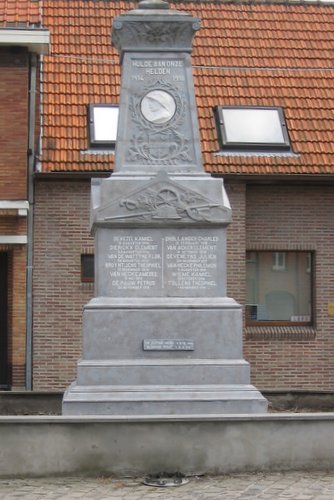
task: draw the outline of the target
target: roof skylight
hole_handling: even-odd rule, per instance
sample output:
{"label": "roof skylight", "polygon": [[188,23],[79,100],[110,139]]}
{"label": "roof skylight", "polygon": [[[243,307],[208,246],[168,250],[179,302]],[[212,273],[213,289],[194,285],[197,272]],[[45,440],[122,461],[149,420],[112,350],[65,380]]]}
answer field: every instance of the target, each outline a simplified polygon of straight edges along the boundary
{"label": "roof skylight", "polygon": [[290,144],[286,126],[282,109],[275,107],[223,107],[221,106],[216,108],[216,117],[219,128],[221,145],[223,149],[258,150],[263,150],[290,149]]}
{"label": "roof skylight", "polygon": [[115,144],[117,136],[118,117],[119,109],[117,105],[107,104],[91,104],[89,108],[90,141],[92,146],[106,146]]}

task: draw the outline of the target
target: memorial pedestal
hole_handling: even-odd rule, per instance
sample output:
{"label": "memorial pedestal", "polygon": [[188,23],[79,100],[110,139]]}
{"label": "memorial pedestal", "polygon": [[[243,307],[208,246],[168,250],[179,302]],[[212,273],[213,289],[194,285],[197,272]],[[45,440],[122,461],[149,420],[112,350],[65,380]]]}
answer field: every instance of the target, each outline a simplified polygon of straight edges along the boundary
{"label": "memorial pedestal", "polygon": [[[205,175],[200,178],[169,178],[167,174],[161,172],[151,179],[137,180],[137,189],[133,190],[133,179],[112,178],[93,185],[93,225],[95,229],[96,253],[96,284],[97,296],[85,306],[83,322],[83,358],[78,362],[77,379],[64,396],[63,413],[75,415],[95,414],[108,415],[154,415],[201,414],[209,416],[230,413],[257,413],[266,411],[267,402],[250,383],[249,365],[242,357],[242,307],[226,295],[226,226],[230,218],[230,212],[222,181]],[[147,205],[144,217],[139,200],[145,200]]]}

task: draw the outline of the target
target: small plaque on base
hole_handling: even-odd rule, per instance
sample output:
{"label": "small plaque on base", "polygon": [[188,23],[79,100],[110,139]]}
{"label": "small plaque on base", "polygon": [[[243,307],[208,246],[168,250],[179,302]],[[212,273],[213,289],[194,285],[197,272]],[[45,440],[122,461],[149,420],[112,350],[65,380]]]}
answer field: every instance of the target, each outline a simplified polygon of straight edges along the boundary
{"label": "small plaque on base", "polygon": [[143,350],[146,351],[194,351],[194,341],[190,340],[182,339],[144,339],[143,342]]}

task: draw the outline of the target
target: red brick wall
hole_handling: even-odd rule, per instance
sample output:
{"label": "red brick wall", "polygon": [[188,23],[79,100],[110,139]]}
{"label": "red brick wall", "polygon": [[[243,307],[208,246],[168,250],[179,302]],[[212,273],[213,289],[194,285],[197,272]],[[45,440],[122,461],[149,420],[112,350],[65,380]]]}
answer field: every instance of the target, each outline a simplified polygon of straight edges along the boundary
{"label": "red brick wall", "polygon": [[82,319],[82,308],[94,294],[92,283],[81,283],[80,264],[80,254],[89,247],[93,247],[93,241],[89,235],[90,182],[88,181],[64,182],[60,181],[56,182],[40,181],[36,182],[34,264],[34,286],[33,291],[34,303],[33,336],[33,390],[62,390],[75,379],[76,364],[81,355]]}
{"label": "red brick wall", "polygon": [[[334,317],[329,316],[327,307],[329,302],[334,302],[334,259],[333,255],[334,239],[333,223],[334,205],[334,188],[328,185],[319,187],[305,186],[288,187],[278,186],[248,186],[247,191],[246,229],[247,235],[247,250],[310,250],[315,252],[315,337],[311,338],[301,329],[273,329],[262,328],[260,338],[255,338],[257,334],[256,329],[252,336],[244,344],[245,356],[251,363],[253,382],[261,389],[296,389],[333,390],[334,384]],[[271,338],[265,338],[268,333]]]}
{"label": "red brick wall", "polygon": [[24,50],[16,49],[12,50],[0,47],[0,199],[12,200],[19,199],[26,199],[27,171],[28,125],[28,92],[29,72],[28,55]]}
{"label": "red brick wall", "polygon": [[[267,329],[255,338],[245,331],[244,355],[251,363],[252,381],[259,389],[299,389],[332,390],[334,380],[334,341],[333,332],[334,318],[327,315],[327,303],[334,300],[334,286],[332,249],[334,244],[334,236],[332,219],[334,199],[331,187],[304,187],[246,186],[241,183],[226,182],[226,186],[233,212],[233,220],[228,229],[228,294],[243,305],[245,300],[245,249],[282,250],[313,250],[316,256],[316,311],[315,338],[310,338],[310,330],[286,328],[283,336],[279,329]],[[75,377],[76,363],[81,354],[82,307],[93,295],[93,285],[80,281],[80,254],[94,245],[88,231],[90,186],[89,181],[38,181],[36,187],[34,289],[34,389],[64,389]]]}
{"label": "red brick wall", "polygon": [[[0,200],[27,200],[27,160],[28,138],[28,99],[29,77],[29,60],[28,53],[23,49],[0,48]],[[25,384],[25,347],[26,325],[26,249],[25,245],[2,245],[0,249],[8,252],[9,258],[8,313],[8,342],[9,346],[8,359],[12,374],[12,387],[23,389]],[[19,217],[10,211],[2,210],[0,214],[0,235],[27,235],[26,217]]]}
{"label": "red brick wall", "polygon": [[246,215],[246,186],[241,183],[229,183],[225,182],[225,186],[232,209],[232,222],[227,229],[227,256],[228,260],[227,267],[227,295],[233,298],[242,305],[245,300],[245,287],[243,284],[246,278],[245,255],[246,233],[245,219]]}

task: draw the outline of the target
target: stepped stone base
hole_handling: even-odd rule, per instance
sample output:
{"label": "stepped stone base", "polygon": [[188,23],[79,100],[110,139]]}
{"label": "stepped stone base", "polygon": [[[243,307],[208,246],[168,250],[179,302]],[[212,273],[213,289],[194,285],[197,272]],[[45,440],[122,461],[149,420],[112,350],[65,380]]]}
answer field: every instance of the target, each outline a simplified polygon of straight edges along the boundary
{"label": "stepped stone base", "polygon": [[235,413],[245,414],[252,413],[265,413],[267,408],[267,400],[251,385],[203,385],[199,386],[193,385],[165,386],[166,385],[144,386],[83,386],[73,383],[65,393],[63,403],[63,415],[136,415],[140,416],[147,415],[189,415],[204,414],[209,417]]}
{"label": "stepped stone base", "polygon": [[[105,415],[124,416],[201,414],[210,416],[243,413],[264,413],[267,408],[267,401],[250,383],[250,364],[242,358],[242,307],[231,298],[154,298],[130,299],[98,297],[92,300],[85,306],[83,328],[83,357],[77,364],[77,380],[66,391],[63,401],[63,415]],[[143,346],[148,338],[163,343],[165,338],[170,339],[181,338],[193,347],[189,350],[145,350]]]}

